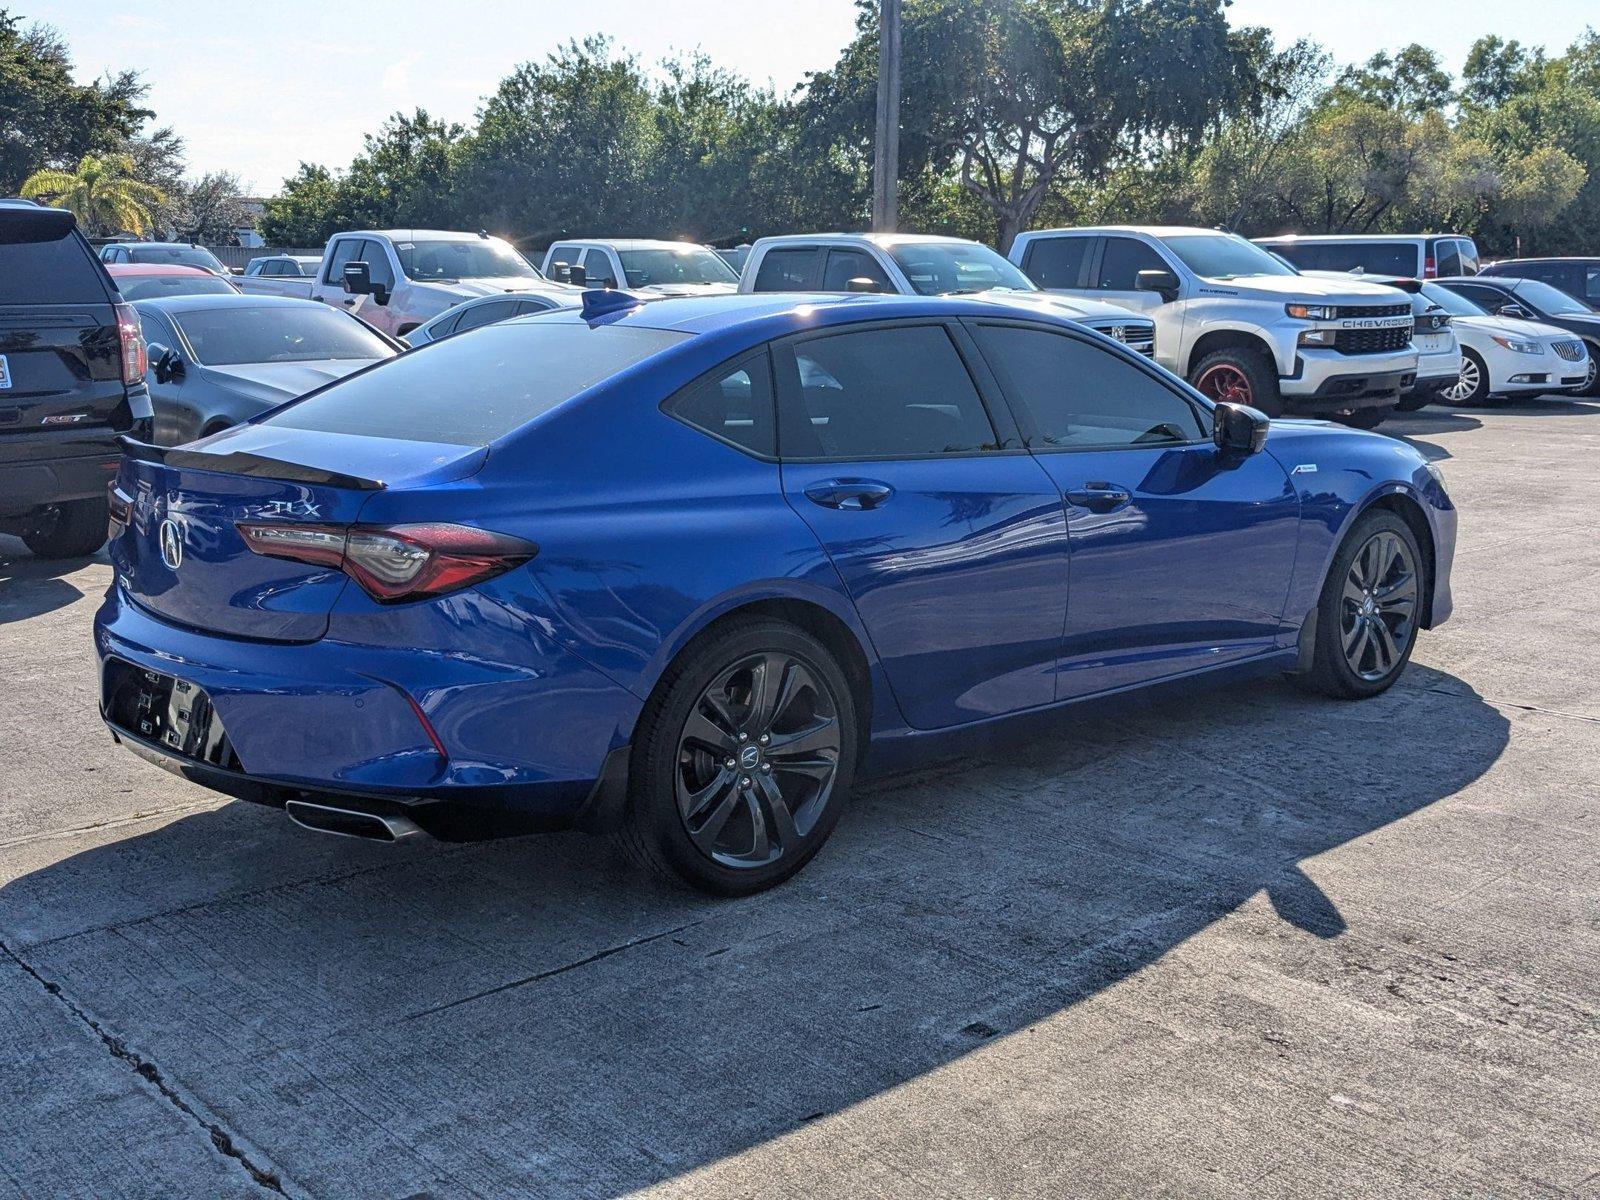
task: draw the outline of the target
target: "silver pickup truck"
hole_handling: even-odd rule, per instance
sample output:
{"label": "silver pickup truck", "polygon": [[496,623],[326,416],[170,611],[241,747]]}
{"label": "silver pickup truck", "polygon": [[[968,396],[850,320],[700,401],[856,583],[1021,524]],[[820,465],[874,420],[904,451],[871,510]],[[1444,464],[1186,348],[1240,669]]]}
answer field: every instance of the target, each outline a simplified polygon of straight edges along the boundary
{"label": "silver pickup truck", "polygon": [[246,294],[273,295],[308,299],[322,261],[319,257],[282,255],[274,255],[252,258],[241,275],[234,277],[233,282]]}

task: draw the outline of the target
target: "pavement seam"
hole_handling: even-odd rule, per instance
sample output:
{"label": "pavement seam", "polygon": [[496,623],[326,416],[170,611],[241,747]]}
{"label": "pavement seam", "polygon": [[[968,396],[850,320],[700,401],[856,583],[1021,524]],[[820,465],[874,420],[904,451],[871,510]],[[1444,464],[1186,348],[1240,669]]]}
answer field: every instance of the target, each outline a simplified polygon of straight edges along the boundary
{"label": "pavement seam", "polygon": [[0,851],[45,841],[73,839],[82,835],[156,820],[164,817],[218,808],[229,802],[225,797],[214,801],[201,801],[138,812],[125,816],[65,829],[51,830],[0,840]]}
{"label": "pavement seam", "polygon": [[1495,708],[1508,708],[1548,715],[1589,723],[1600,724],[1600,717],[1546,708],[1537,705],[1496,699],[1486,696],[1469,696],[1448,688],[1430,687],[1423,690],[1437,695],[1462,699],[1476,699]]}
{"label": "pavement seam", "polygon": [[0,951],[96,1036],[112,1056],[128,1065],[137,1075],[151,1085],[180,1114],[202,1130],[219,1153],[236,1161],[256,1184],[280,1196],[289,1197],[283,1174],[276,1169],[263,1166],[239,1144],[239,1140],[219,1123],[202,1112],[200,1102],[186,1098],[152,1061],[135,1051],[105,1028],[55,982],[47,978],[1,940]]}

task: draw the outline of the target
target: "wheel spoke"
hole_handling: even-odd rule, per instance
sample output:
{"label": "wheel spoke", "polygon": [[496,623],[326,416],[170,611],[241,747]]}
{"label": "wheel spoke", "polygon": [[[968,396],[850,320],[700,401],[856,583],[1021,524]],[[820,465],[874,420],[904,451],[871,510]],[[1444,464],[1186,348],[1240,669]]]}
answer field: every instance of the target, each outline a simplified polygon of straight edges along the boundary
{"label": "wheel spoke", "polygon": [[819,756],[789,758],[772,758],[774,771],[807,776],[825,781],[837,769],[837,761],[832,758]]}
{"label": "wheel spoke", "polygon": [[1364,602],[1366,598],[1366,590],[1360,581],[1356,579],[1354,569],[1346,579],[1343,594],[1343,598],[1345,602],[1359,608]]}
{"label": "wheel spoke", "polygon": [[717,840],[742,799],[737,788],[729,787],[701,825],[697,828],[689,826],[690,836],[697,846],[708,855],[714,854]]}
{"label": "wheel spoke", "polygon": [[836,750],[838,746],[837,721],[832,717],[819,717],[812,725],[797,731],[773,734],[767,752],[776,760],[786,760],[796,757],[812,757],[817,750]]}
{"label": "wheel spoke", "polygon": [[1375,667],[1381,673],[1387,673],[1399,659],[1399,649],[1387,624],[1380,619],[1372,619],[1370,623],[1374,647]]}
{"label": "wheel spoke", "polygon": [[731,789],[737,777],[734,773],[725,769],[719,769],[718,773],[709,783],[697,790],[691,791],[685,786],[680,773],[678,792],[679,808],[686,822],[692,824],[703,813],[713,806],[723,794]]}
{"label": "wheel spoke", "polygon": [[789,669],[794,665],[790,659],[774,654],[768,654],[760,657],[751,670],[751,686],[746,727],[753,731],[763,730],[771,723],[784,688]]}
{"label": "wheel spoke", "polygon": [[1398,539],[1391,535],[1384,535],[1375,540],[1377,560],[1374,573],[1369,582],[1375,588],[1381,586],[1386,579],[1394,562],[1398,549]]}
{"label": "wheel spoke", "polygon": [[704,707],[714,707],[716,703],[707,696],[691,713],[684,728],[683,741],[696,743],[720,754],[725,754],[734,748],[736,741],[730,729],[722,728],[703,711]]}
{"label": "wheel spoke", "polygon": [[769,824],[771,835],[781,850],[793,846],[799,839],[791,810],[776,781],[769,775],[764,774],[755,777],[755,785]]}
{"label": "wheel spoke", "polygon": [[1354,629],[1346,635],[1346,651],[1347,659],[1355,670],[1360,671],[1360,663],[1371,640],[1371,633],[1367,619],[1363,617],[1358,617]]}
{"label": "wheel spoke", "polygon": [[772,849],[765,816],[754,786],[741,786],[739,793],[749,814],[752,826],[752,841],[748,857],[756,864],[764,862],[771,856]]}

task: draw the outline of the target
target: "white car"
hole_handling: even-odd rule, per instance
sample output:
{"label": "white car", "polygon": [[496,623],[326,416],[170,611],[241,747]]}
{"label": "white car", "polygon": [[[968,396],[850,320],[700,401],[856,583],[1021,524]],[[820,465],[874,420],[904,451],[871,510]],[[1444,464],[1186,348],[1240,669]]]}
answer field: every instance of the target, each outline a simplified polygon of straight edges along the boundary
{"label": "white car", "polygon": [[578,307],[577,294],[571,290],[537,289],[480,297],[460,304],[427,322],[407,335],[403,340],[412,347],[438,341],[469,330],[527,314]]}
{"label": "white car", "polygon": [[1582,339],[1564,330],[1528,320],[1494,316],[1470,300],[1440,283],[1423,283],[1422,296],[1446,309],[1452,315],[1452,325],[1462,348],[1462,365],[1458,383],[1443,394],[1450,403],[1468,405],[1485,403],[1493,396],[1532,396],[1555,391],[1579,392],[1583,386],[1563,388],[1551,386],[1549,379],[1586,373],[1588,352]]}
{"label": "white car", "polygon": [[740,292],[831,292],[862,291],[900,295],[969,295],[999,304],[1043,307],[1106,334],[1147,355],[1155,355],[1155,323],[1114,304],[1045,293],[1014,265],[988,246],[964,239],[936,235],[827,233],[763,238],[754,243],[740,278]]}
{"label": "white car", "polygon": [[546,253],[541,270],[551,279],[566,280],[572,268],[582,268],[584,286],[626,290],[647,295],[680,296],[731,294],[737,290],[739,276],[718,253],[702,245],[689,242],[636,239],[586,239],[561,241],[552,245]]}

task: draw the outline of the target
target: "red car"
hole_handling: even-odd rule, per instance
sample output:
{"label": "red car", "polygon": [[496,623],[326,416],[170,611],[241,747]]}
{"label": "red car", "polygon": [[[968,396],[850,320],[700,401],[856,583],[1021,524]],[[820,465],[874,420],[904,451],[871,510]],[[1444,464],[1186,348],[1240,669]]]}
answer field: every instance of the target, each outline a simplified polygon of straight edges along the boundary
{"label": "red car", "polygon": [[107,264],[106,268],[123,299],[130,301],[196,294],[238,294],[241,290],[229,280],[202,269],[183,265],[128,263],[124,264]]}

